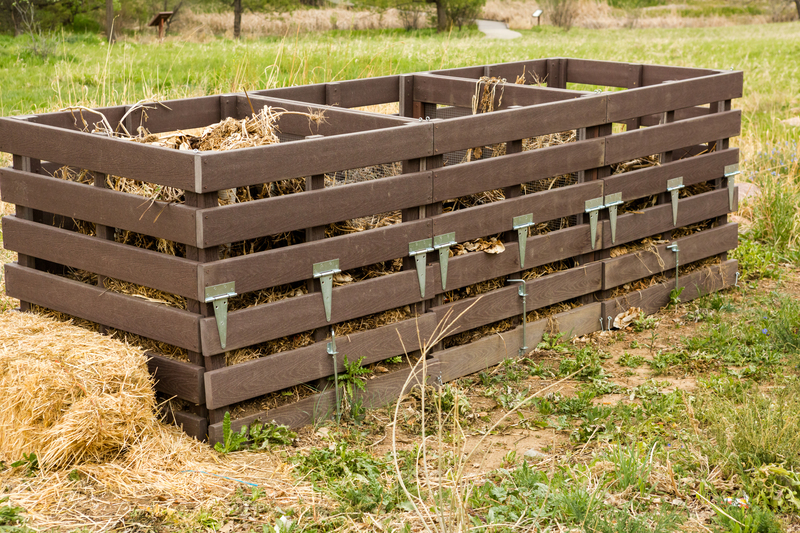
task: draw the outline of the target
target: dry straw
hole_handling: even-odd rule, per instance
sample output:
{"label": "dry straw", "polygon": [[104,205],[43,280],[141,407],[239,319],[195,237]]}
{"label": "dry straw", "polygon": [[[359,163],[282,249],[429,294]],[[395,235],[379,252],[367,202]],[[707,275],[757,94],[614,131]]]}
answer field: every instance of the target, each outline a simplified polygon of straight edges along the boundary
{"label": "dry straw", "polygon": [[84,527],[99,531],[122,526],[132,509],[158,501],[164,508],[185,504],[193,508],[208,507],[231,494],[247,480],[274,494],[277,503],[285,505],[310,496],[310,488],[293,486],[287,467],[271,455],[237,454],[221,457],[204,444],[183,435],[178,428],[163,425],[156,415],[156,402],[142,350],[76,326],[29,313],[0,312],[0,459],[9,464],[32,452],[37,455],[41,469],[31,477],[24,467],[10,468],[0,473],[0,480],[11,503],[24,507],[34,527],[44,529],[71,529]]}

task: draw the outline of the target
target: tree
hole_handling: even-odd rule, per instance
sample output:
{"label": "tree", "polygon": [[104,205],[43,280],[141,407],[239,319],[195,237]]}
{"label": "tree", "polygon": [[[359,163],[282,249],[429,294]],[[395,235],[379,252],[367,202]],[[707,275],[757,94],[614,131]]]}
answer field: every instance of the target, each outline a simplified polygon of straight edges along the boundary
{"label": "tree", "polygon": [[240,39],[241,29],[242,7],[242,0],[233,0],[234,18],[233,35],[235,39]]}
{"label": "tree", "polygon": [[113,28],[114,18],[114,0],[106,0],[106,22],[107,34],[108,42],[111,43],[115,42],[114,27]]}

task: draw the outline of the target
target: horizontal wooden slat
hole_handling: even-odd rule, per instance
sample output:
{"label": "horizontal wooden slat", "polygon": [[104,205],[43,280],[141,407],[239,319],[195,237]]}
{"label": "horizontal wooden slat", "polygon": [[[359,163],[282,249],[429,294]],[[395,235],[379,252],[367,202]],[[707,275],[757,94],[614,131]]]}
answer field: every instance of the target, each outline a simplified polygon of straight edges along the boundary
{"label": "horizontal wooden slat", "polygon": [[467,78],[474,78],[476,79],[484,76],[485,71],[485,67],[481,65],[482,66],[474,66],[432,71],[428,74],[439,76],[445,76]]}
{"label": "horizontal wooden slat", "polygon": [[638,66],[629,63],[569,58],[567,61],[567,82],[572,83],[616,87],[627,87],[630,74],[633,69]]}
{"label": "horizontal wooden slat", "polygon": [[238,293],[243,293],[311,278],[314,263],[338,257],[342,271],[406,256],[408,252],[408,243],[432,237],[432,223],[428,220],[419,220],[321,240],[299,244],[204,264],[204,287],[235,280]]}
{"label": "horizontal wooden slat", "polygon": [[205,403],[205,389],[203,380],[204,368],[193,364],[168,358],[154,352],[146,352],[148,370],[155,380],[155,390],[162,392],[170,396],[174,396],[198,404]]}
{"label": "horizontal wooden slat", "polygon": [[[518,358],[521,345],[523,328],[520,326],[512,330],[480,339],[469,344],[437,352],[436,355],[440,362],[442,381],[447,382],[483,370],[506,360]],[[540,342],[545,331],[549,332],[554,324],[557,332],[562,332],[570,336],[584,335],[599,330],[599,320],[602,303],[593,303],[543,319],[525,324],[526,346],[532,349]]]}
{"label": "horizontal wooden slat", "polygon": [[337,105],[344,108],[360,107],[399,101],[399,85],[400,75],[387,76],[335,82],[336,90],[332,92],[339,97],[333,101],[327,101],[328,105]]}
{"label": "horizontal wooden slat", "polygon": [[732,148],[716,152],[700,155],[691,158],[669,162],[656,166],[614,175],[604,179],[604,195],[619,192],[623,192],[623,202],[667,191],[667,180],[677,177],[683,177],[683,184],[687,186],[723,177],[725,166],[738,163],[739,159],[739,149]]}
{"label": "horizontal wooden slat", "polygon": [[[425,74],[416,74],[414,78],[414,100],[423,102],[470,108],[472,107],[472,99],[475,93],[478,80]],[[496,92],[495,109],[505,109],[513,105],[526,106],[532,106],[542,104],[548,104],[580,98],[584,93],[580,91],[571,91],[563,89],[526,85],[517,85],[512,82],[503,84]],[[499,100],[502,91],[502,101]]]}
{"label": "horizontal wooden slat", "polygon": [[736,210],[738,203],[738,188],[736,186],[733,211],[729,207],[728,189],[708,192],[679,200],[677,224],[673,224],[672,208],[671,203],[649,208],[643,211],[624,214],[618,216],[617,221],[616,242],[612,244],[610,230],[609,221],[603,221],[603,248],[609,248],[657,234],[679,227],[687,226],[725,214]]}
{"label": "horizontal wooden slat", "polygon": [[198,215],[199,233],[204,247],[222,244],[316,226],[432,203],[432,176],[430,172],[421,172],[310,191],[201,210]]}
{"label": "horizontal wooden slat", "polygon": [[[505,242],[505,252],[498,254],[489,254],[481,252],[467,254],[450,258],[448,267],[447,290],[466,286],[520,271],[518,242]],[[589,225],[582,225],[527,238],[525,268],[528,269],[591,252]],[[435,285],[437,293],[441,291],[441,278],[437,269]],[[598,225],[597,245],[601,244],[603,227]]]}
{"label": "horizontal wooden slat", "polygon": [[190,298],[197,298],[197,262],[139,248],[28,221],[7,215],[3,220],[3,239],[5,248],[26,255],[138,284]]}
{"label": "horizontal wooden slat", "polygon": [[[236,431],[257,421],[286,425],[292,428],[298,428],[320,422],[336,416],[336,390],[327,391],[305,398],[297,402],[231,421],[231,430]],[[422,372],[420,368],[409,383],[409,387],[403,388],[411,373],[411,369],[404,369],[366,381],[366,391],[356,391],[355,398],[364,408],[371,409],[387,404],[408,391],[422,381]],[[440,372],[438,359],[427,360],[426,374],[428,383],[433,382]],[[223,435],[222,422],[208,426],[209,443],[213,444],[220,441]]]}
{"label": "horizontal wooden slat", "polygon": [[594,181],[536,193],[470,208],[458,210],[431,218],[433,222],[434,236],[455,231],[457,242],[463,242],[480,237],[497,234],[504,231],[512,230],[513,217],[533,213],[535,222],[544,222],[584,212],[585,201],[602,195],[603,185],[601,181]]}
{"label": "horizontal wooden slat", "polygon": [[[430,310],[441,320],[449,313],[452,318],[464,313],[457,323],[458,329],[452,331],[452,335],[514,316],[522,314],[522,299],[518,296],[518,285],[514,284],[476,297],[465,299],[435,307]],[[556,303],[600,290],[602,282],[602,264],[592,263],[588,265],[534,279],[526,282],[527,304],[527,312]]]}
{"label": "horizontal wooden slat", "polygon": [[[82,110],[76,109],[72,110],[41,114],[32,116],[29,121],[37,124],[41,124],[76,131],[91,131],[96,123],[103,119],[100,115]],[[105,117],[112,128],[116,128],[129,107],[129,106],[122,105],[118,106],[99,108],[94,109]]]}
{"label": "horizontal wooden slat", "polygon": [[[734,260],[729,260],[719,265],[715,265],[690,273],[679,278],[679,286],[684,288],[680,296],[681,302],[686,302],[696,298],[734,285],[738,262]],[[639,307],[647,314],[653,314],[670,302],[670,293],[675,287],[675,281],[672,279],[643,290],[629,293],[624,296],[603,302],[603,316],[615,317],[632,307]]]}
{"label": "horizontal wooden slat", "polygon": [[660,65],[643,65],[643,85],[648,86],[663,83],[667,81],[682,81],[696,78],[716,75],[722,72],[717,70],[688,67],[683,67]]}
{"label": "horizontal wooden slat", "polygon": [[172,411],[167,404],[161,408],[161,412],[164,417],[165,422],[174,424],[183,430],[189,436],[203,442],[207,441],[208,423],[207,418],[185,411]]}
{"label": "horizontal wooden slat", "polygon": [[741,127],[741,111],[735,110],[722,113],[717,113],[706,116],[613,135],[605,137],[606,142],[605,163],[608,165],[676,149],[690,145],[739,135]]}
{"label": "horizontal wooden slat", "polygon": [[593,96],[569,101],[526,107],[519,109],[497,111],[490,113],[460,117],[436,122],[434,128],[435,145],[434,152],[439,154],[502,142],[533,137],[601,124],[605,119],[605,100],[603,96]]}
{"label": "horizontal wooden slat", "polygon": [[[268,356],[206,373],[204,378],[208,409],[214,409],[306,382],[334,375],[332,356],[327,353],[327,342],[318,342],[313,345]],[[350,362],[364,358],[362,364],[369,364],[419,349],[419,338],[424,342],[429,339],[436,325],[436,317],[429,313],[419,317],[367,331],[355,333],[336,339],[338,368],[342,370],[345,353]]]}
{"label": "horizontal wooden slat", "polygon": [[[675,253],[667,249],[668,244],[662,244],[651,250],[639,251],[610,259],[604,260],[603,283],[603,289],[610,289],[638,279],[675,268]],[[738,224],[730,223],[673,241],[678,244],[680,263],[684,264],[692,262],[736,248],[738,241]]]}
{"label": "horizontal wooden slat", "polygon": [[[608,101],[608,122],[620,122],[626,119],[639,117],[701,105],[741,97],[743,88],[743,74],[740,70],[735,72],[717,73],[674,83],[655,85],[645,77],[643,87],[610,94]],[[645,65],[645,76],[650,68]]]}
{"label": "horizontal wooden slat", "polygon": [[197,97],[165,101],[157,103],[148,103],[130,113],[130,123],[133,128],[129,133],[137,136],[137,127],[142,126],[152,133],[166,132],[203,127],[220,122],[224,118],[221,114],[220,103],[220,95]]}
{"label": "horizontal wooden slat", "polygon": [[[546,81],[547,69],[547,61],[544,59],[537,59],[487,65],[488,73],[483,73],[474,77],[479,77],[488,74],[488,76],[498,78],[505,78],[510,83],[515,83],[518,76],[525,75],[526,84],[532,84],[537,79],[542,82]],[[473,77],[465,74],[460,74],[456,73],[455,76],[468,78]]]}
{"label": "horizontal wooden slat", "polygon": [[12,118],[0,118],[0,151],[37,159],[51,161],[114,175],[198,192],[195,180],[195,154],[127,141],[94,134],[68,130],[50,126],[30,123]]}
{"label": "horizontal wooden slat", "polygon": [[[321,293],[313,293],[228,313],[227,347],[224,351],[220,346],[216,320],[212,317],[201,321],[202,354],[208,356],[313,329],[422,301],[416,271],[406,271],[335,288],[332,292],[331,322],[326,320]],[[426,278],[426,295],[434,294],[432,266],[428,266]]]}
{"label": "horizontal wooden slat", "polygon": [[326,83],[279,88],[249,92],[249,96],[261,96],[285,99],[324,105],[326,104]]}
{"label": "horizontal wooden slat", "polygon": [[146,198],[60,179],[5,168],[0,170],[0,189],[3,201],[56,214],[188,244],[196,245],[195,209],[183,205],[155,202],[151,205]]}
{"label": "horizontal wooden slat", "polygon": [[430,156],[433,152],[433,136],[432,123],[412,123],[403,126],[350,134],[346,136],[324,137],[223,152],[198,154],[202,159],[203,193],[230,188],[327,173]]}
{"label": "horizontal wooden slat", "polygon": [[553,146],[530,151],[477,161],[434,170],[433,198],[436,202],[489,190],[520,184],[559,175],[571,173],[603,166],[605,141],[601,138]]}
{"label": "horizontal wooden slat", "polygon": [[12,264],[6,264],[5,268],[6,282],[6,292],[10,296],[70,315],[194,351],[200,351],[198,315],[134,297],[120,294],[90,285]]}
{"label": "horizontal wooden slat", "polygon": [[[673,120],[674,123],[682,120],[704,116],[710,114],[710,108],[706,107],[687,107],[689,108],[675,110]],[[659,125],[663,122],[664,117],[664,113],[660,113],[653,115],[649,115],[641,118],[640,126],[647,127]]]}
{"label": "horizontal wooden slat", "polygon": [[287,100],[254,96],[250,95],[249,99],[243,96],[238,96],[236,106],[238,116],[243,117],[252,115],[251,106],[257,113],[265,106],[283,109],[295,113],[309,114],[320,113],[324,118],[318,122],[310,120],[308,116],[287,113],[281,116],[276,124],[282,133],[306,136],[317,134],[327,136],[361,132],[383,128],[401,126],[408,123],[408,119],[387,115],[357,111],[329,106],[322,106],[303,104]]}

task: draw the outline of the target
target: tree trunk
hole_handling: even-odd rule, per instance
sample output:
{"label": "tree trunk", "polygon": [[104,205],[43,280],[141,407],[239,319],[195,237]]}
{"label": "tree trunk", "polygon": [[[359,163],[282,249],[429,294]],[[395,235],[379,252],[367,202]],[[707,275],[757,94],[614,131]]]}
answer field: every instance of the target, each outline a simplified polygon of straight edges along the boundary
{"label": "tree trunk", "polygon": [[241,29],[242,7],[242,0],[234,0],[233,4],[234,10],[234,22],[233,35],[235,39],[240,39]]}
{"label": "tree trunk", "polygon": [[106,16],[107,32],[108,42],[111,43],[115,42],[114,21],[114,11],[113,0],[106,0]]}
{"label": "tree trunk", "polygon": [[798,18],[800,21],[800,0],[794,0],[798,14]]}
{"label": "tree trunk", "polygon": [[447,30],[448,26],[448,22],[446,8],[446,0],[436,0],[437,18],[437,31],[442,32]]}

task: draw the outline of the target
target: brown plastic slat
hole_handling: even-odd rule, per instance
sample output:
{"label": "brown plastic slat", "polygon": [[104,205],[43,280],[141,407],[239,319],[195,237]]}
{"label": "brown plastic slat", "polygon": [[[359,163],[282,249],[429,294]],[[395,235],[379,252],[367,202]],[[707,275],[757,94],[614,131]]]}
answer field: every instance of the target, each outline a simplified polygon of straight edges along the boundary
{"label": "brown plastic slat", "polygon": [[197,263],[189,260],[110,241],[25,220],[12,216],[7,216],[2,219],[4,246],[8,249],[30,256],[114,278],[190,298],[197,298]]}
{"label": "brown plastic slat", "polygon": [[[209,409],[218,408],[302,383],[334,375],[332,356],[327,353],[327,342],[319,342],[310,346],[275,354],[251,361],[205,373],[205,388],[207,392],[207,405]],[[436,317],[432,314],[425,314],[416,319],[408,320],[374,329],[337,338],[336,343],[338,352],[339,368],[343,368],[343,358],[345,353],[351,362],[364,357],[363,364],[368,364],[418,349],[418,336],[424,341],[430,337],[436,325]]]}
{"label": "brown plastic slat", "polygon": [[310,191],[201,210],[199,214],[199,234],[204,248],[232,242],[328,224],[354,218],[432,203],[432,176],[430,172],[421,172]]}
{"label": "brown plastic slat", "polygon": [[146,352],[148,370],[154,378],[155,384],[155,390],[173,396],[198,404],[205,403],[205,389],[203,380],[204,368],[193,364],[165,357],[154,352]]}
{"label": "brown plastic slat", "polygon": [[3,201],[77,219],[84,220],[192,245],[196,244],[195,209],[183,205],[154,202],[151,206],[148,200],[138,196],[36,174],[6,168],[0,170],[0,189]]}
{"label": "brown plastic slat", "polygon": [[195,180],[195,154],[87,133],[27,122],[12,118],[0,118],[0,151],[41,160],[54,161],[64,164],[95,171],[197,192]]}
{"label": "brown plastic slat", "polygon": [[199,316],[189,312],[110,291],[90,285],[12,264],[5,264],[7,295],[67,314],[194,351],[200,351],[199,334]]}

